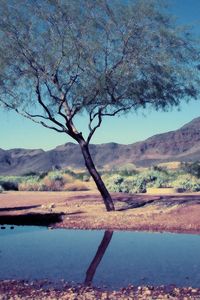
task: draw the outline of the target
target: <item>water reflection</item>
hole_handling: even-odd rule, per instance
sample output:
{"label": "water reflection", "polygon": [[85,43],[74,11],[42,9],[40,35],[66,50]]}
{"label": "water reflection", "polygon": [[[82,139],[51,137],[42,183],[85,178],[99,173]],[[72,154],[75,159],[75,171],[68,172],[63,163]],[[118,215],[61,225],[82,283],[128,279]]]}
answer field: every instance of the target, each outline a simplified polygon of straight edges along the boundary
{"label": "water reflection", "polygon": [[116,231],[114,235],[112,231],[70,230],[63,229],[49,230],[45,227],[31,226],[16,226],[3,224],[4,229],[0,231],[0,279],[42,280],[46,279],[54,283],[58,282],[62,279],[70,283],[83,283],[100,287],[105,286],[109,288],[120,288],[129,284],[138,285],[165,285],[174,284],[180,286],[189,286],[198,287],[200,284],[200,257],[199,253],[200,245],[200,235],[160,233],[136,232],[122,232]]}
{"label": "water reflection", "polygon": [[91,285],[93,278],[96,272],[97,268],[101,261],[111,240],[112,239],[113,231],[105,231],[103,238],[93,259],[89,267],[86,272],[85,282],[84,280],[85,285]]}
{"label": "water reflection", "polygon": [[[113,235],[113,231],[106,230],[104,233],[103,237],[95,255],[88,268],[86,272],[84,283],[85,285],[89,286],[91,285],[96,272],[99,265],[108,247]],[[0,227],[2,230],[9,229],[11,229],[12,230],[16,228],[13,226],[4,226],[4,225]]]}

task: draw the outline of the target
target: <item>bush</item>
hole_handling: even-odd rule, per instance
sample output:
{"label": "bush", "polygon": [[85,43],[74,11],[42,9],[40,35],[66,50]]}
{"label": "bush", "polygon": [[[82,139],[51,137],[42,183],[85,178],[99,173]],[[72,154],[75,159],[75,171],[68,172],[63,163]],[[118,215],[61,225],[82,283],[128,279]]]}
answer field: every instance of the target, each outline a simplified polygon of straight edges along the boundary
{"label": "bush", "polygon": [[116,192],[135,193],[142,193],[146,192],[146,183],[145,178],[144,178],[140,175],[131,176],[123,178],[123,177],[117,174],[114,175],[110,177],[105,180],[106,182],[107,188],[108,188],[110,192]]}
{"label": "bush", "polygon": [[31,178],[23,182],[19,183],[19,190],[22,191],[38,191],[42,190],[41,188],[41,184],[38,180],[38,179]]}
{"label": "bush", "polygon": [[139,175],[136,175],[138,176],[130,177],[126,178],[123,182],[122,186],[121,187],[122,192],[131,193],[145,193],[146,191],[146,183],[145,178]]}
{"label": "bush", "polygon": [[63,174],[59,172],[50,172],[41,182],[41,187],[40,185],[41,190],[48,191],[59,191],[64,190],[64,186],[68,183],[72,183],[74,180],[74,179],[71,175],[67,174]]}
{"label": "bush", "polygon": [[160,167],[154,166],[154,167],[143,173],[140,175],[144,178],[146,182],[146,186],[152,188],[152,187],[157,188],[167,188],[171,186],[170,182],[174,179],[174,172],[171,172],[164,169]]}
{"label": "bush", "polygon": [[194,176],[198,178],[200,178],[200,162],[198,161],[191,163],[182,163],[181,165],[181,169],[185,172]]}
{"label": "bush", "polygon": [[17,191],[18,189],[18,183],[14,181],[2,181],[1,179],[0,183],[1,187],[6,191],[12,190]]}
{"label": "bush", "polygon": [[172,186],[178,189],[179,189],[184,192],[184,191],[195,192],[200,191],[200,179],[198,179],[194,176],[193,176],[186,174],[178,177],[177,180],[176,180],[172,182]]}
{"label": "bush", "polygon": [[110,192],[122,192],[122,183],[124,180],[125,179],[121,176],[117,174],[116,174],[109,176],[110,175],[105,175],[103,176],[103,180],[105,180],[105,183],[107,187]]}

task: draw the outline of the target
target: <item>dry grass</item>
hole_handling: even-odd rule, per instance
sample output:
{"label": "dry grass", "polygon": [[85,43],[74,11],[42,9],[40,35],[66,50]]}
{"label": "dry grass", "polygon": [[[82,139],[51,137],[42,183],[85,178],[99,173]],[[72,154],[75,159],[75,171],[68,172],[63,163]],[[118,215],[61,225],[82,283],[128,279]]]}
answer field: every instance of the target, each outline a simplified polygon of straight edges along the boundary
{"label": "dry grass", "polygon": [[175,188],[147,188],[147,192],[148,194],[157,195],[165,195],[177,193],[177,189]]}
{"label": "dry grass", "polygon": [[180,168],[181,164],[181,163],[177,161],[172,161],[174,162],[165,162],[158,164],[159,167],[163,167],[167,169],[176,170]]}
{"label": "dry grass", "polygon": [[89,185],[85,183],[80,181],[81,180],[77,180],[71,183],[66,183],[63,188],[63,190],[68,191],[85,191],[89,190],[88,186]]}

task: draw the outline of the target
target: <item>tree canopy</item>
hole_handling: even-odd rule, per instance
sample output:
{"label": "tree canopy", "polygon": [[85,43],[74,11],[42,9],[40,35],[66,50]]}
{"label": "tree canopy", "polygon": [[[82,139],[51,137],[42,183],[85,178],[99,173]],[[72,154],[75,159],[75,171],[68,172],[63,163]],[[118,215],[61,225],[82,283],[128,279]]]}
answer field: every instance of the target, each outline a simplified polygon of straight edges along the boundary
{"label": "tree canopy", "polygon": [[199,53],[189,31],[184,28],[179,28],[172,17],[167,14],[163,1],[147,0],[124,1],[116,0],[112,1],[100,0],[44,0],[40,1],[22,0],[2,0],[0,6],[0,60],[1,64],[0,77],[0,100],[2,104],[45,126],[61,132],[69,133],[76,132],[73,122],[75,116],[85,110],[89,116],[89,130],[88,143],[103,117],[148,106],[158,109],[166,109],[173,105],[177,105],[186,97],[196,97],[199,89],[199,78],[197,64]]}

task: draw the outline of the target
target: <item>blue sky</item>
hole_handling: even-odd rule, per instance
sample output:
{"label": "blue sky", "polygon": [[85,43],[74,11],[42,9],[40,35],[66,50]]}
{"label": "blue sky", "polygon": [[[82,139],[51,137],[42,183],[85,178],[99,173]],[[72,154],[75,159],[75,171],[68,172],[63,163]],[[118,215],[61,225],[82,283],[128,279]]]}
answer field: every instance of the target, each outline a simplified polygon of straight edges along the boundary
{"label": "blue sky", "polygon": [[[144,111],[137,114],[134,113],[124,117],[107,118],[100,129],[96,133],[91,143],[100,143],[115,142],[124,144],[128,144],[145,139],[155,134],[178,129],[180,127],[194,118],[200,116],[200,101],[192,101],[187,104],[183,103],[180,111],[175,108],[172,111],[164,112]],[[13,112],[8,113],[1,110],[0,113],[0,148],[6,149],[15,148],[34,148],[51,149],[61,144],[72,141],[67,135],[52,131],[23,118]],[[193,25],[196,32],[200,34],[200,0],[171,0],[171,9],[174,15],[178,17],[179,22]],[[87,124],[84,117],[78,119],[78,127],[84,132],[86,128]]]}

